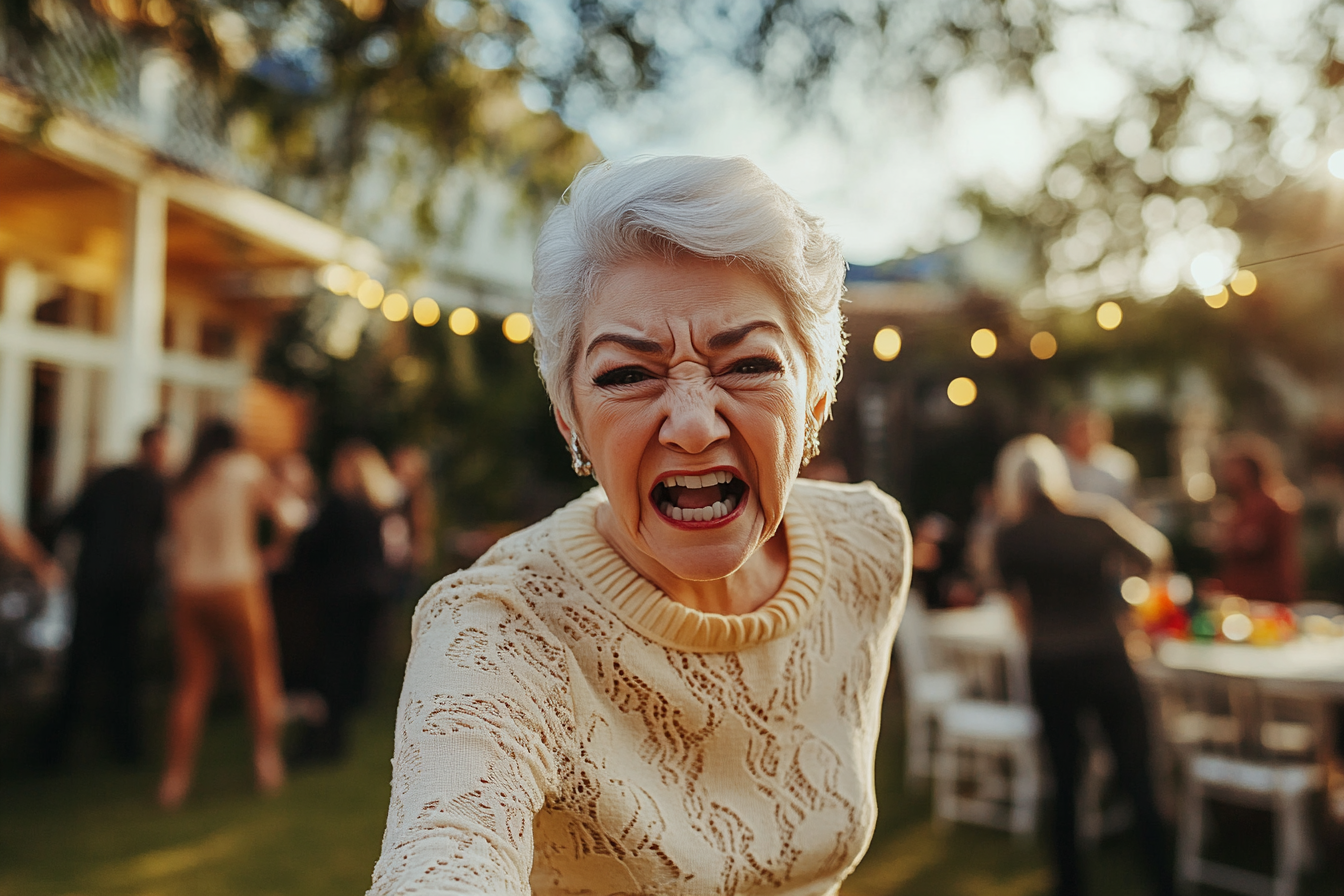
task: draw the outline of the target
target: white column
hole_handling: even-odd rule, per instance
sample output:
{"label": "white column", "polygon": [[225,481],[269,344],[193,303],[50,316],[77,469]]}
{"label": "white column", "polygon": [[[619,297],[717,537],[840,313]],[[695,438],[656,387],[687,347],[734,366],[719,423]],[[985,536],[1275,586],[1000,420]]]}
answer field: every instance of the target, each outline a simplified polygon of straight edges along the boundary
{"label": "white column", "polygon": [[[57,508],[64,508],[74,500],[83,484],[87,467],[92,430],[90,417],[94,390],[94,372],[90,367],[74,364],[63,364],[58,395],[58,417],[55,438],[51,500]],[[90,330],[94,315],[93,296],[78,292],[72,298],[77,300],[70,309],[69,327]]]}
{"label": "white column", "polygon": [[112,374],[100,432],[99,459],[104,463],[124,463],[134,456],[139,432],[159,414],[159,376],[162,354],[166,267],[167,208],[166,193],[160,184],[151,180],[137,186],[131,206],[126,273],[117,311],[118,362]]}
{"label": "white column", "polygon": [[32,391],[32,362],[24,348],[23,332],[30,328],[40,289],[38,275],[31,265],[22,261],[13,261],[3,271],[3,310],[0,314],[0,326],[5,332],[0,351],[0,513],[12,521],[25,522]]}

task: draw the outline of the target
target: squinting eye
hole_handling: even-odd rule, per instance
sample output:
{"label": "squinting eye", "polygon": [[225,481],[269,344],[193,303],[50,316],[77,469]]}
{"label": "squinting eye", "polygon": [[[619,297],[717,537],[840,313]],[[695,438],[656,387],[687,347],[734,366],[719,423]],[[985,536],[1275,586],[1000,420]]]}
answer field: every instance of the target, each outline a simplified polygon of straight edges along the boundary
{"label": "squinting eye", "polygon": [[651,378],[651,373],[639,367],[620,367],[596,376],[593,381],[596,386],[603,387],[629,385],[635,384]]}
{"label": "squinting eye", "polygon": [[749,374],[775,373],[782,370],[782,365],[776,360],[765,357],[743,359],[731,367],[730,373]]}

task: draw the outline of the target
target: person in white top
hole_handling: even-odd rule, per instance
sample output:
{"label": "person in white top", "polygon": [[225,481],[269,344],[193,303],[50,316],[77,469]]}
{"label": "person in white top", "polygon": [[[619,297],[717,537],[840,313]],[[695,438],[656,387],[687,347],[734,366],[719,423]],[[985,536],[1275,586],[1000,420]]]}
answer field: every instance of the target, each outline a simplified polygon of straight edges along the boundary
{"label": "person in white top", "polygon": [[260,517],[269,516],[280,534],[301,529],[306,512],[303,502],[283,489],[258,457],[239,448],[236,430],[228,423],[216,420],[202,425],[192,456],[171,494],[168,563],[177,676],[169,708],[165,767],[158,791],[159,803],[166,808],[178,807],[189,793],[206,712],[215,684],[221,652],[228,653],[242,680],[253,732],[255,773],[258,787],[264,791],[276,790],[285,780],[279,740],[284,709],[273,615],[265,585],[265,568],[257,536]]}
{"label": "person in white top", "polygon": [[372,894],[681,894],[835,894],[868,846],[875,824],[874,753],[893,640],[909,583],[909,530],[896,502],[872,486],[800,480],[834,396],[845,344],[839,303],[846,269],[837,244],[791,197],[747,160],[676,157],[594,165],[579,176],[543,229],[534,258],[534,316],[538,363],[576,472],[601,486],[493,548],[472,567],[441,580],[418,605],[397,725],[391,803]]}

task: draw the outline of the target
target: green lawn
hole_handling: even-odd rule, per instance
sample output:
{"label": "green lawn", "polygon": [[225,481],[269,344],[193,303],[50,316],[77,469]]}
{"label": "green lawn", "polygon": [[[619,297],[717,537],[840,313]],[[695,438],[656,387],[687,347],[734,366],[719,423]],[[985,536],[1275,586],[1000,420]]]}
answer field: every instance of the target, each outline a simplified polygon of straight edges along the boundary
{"label": "green lawn", "polygon": [[[359,721],[350,758],[340,766],[298,771],[284,791],[271,799],[257,798],[251,788],[247,731],[240,709],[227,707],[213,719],[206,737],[197,790],[181,812],[166,815],[153,805],[154,769],[126,772],[95,760],[59,777],[33,777],[9,760],[0,769],[0,896],[267,896],[356,896],[365,890],[378,850],[386,809],[396,683],[389,680],[377,704]],[[891,700],[888,730],[879,747],[880,824],[867,858],[845,887],[844,896],[1032,896],[1048,892],[1048,872],[1040,847],[997,832],[959,825],[944,835],[931,827],[927,794],[906,794],[900,786],[899,704]],[[1098,896],[1142,894],[1137,857],[1126,837],[1106,842],[1095,857],[1092,876]],[[1323,870],[1305,880],[1301,896],[1336,895],[1342,891],[1339,871]],[[1266,825],[1250,835],[1260,842],[1269,836]]]}

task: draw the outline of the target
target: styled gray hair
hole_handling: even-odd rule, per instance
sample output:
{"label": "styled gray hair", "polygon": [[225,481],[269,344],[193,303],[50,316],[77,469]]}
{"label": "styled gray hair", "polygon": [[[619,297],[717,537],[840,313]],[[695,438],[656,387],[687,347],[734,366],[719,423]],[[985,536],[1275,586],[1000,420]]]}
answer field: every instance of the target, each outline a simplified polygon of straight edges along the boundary
{"label": "styled gray hair", "polygon": [[822,231],[821,220],[803,210],[796,201],[754,164],[743,158],[672,156],[592,164],[580,172],[541,230],[534,254],[534,337],[537,364],[552,403],[572,422],[572,377],[578,361],[579,329],[586,303],[600,285],[602,277],[620,265],[642,258],[674,258],[682,254],[743,264],[775,286],[782,295],[791,327],[806,356],[810,401],[825,395],[828,414],[841,373],[846,339],[840,307],[846,268],[838,243]]}

